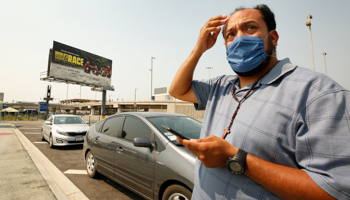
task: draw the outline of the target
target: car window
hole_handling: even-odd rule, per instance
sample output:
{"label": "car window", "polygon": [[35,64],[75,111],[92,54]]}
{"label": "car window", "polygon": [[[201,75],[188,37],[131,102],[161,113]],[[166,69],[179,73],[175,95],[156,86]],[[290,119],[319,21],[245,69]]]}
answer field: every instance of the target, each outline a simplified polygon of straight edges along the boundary
{"label": "car window", "polygon": [[54,124],[85,124],[84,120],[81,119],[83,118],[78,117],[74,117],[68,116],[70,117],[65,117],[61,116],[63,117],[55,117],[54,122]]}
{"label": "car window", "polygon": [[175,144],[179,144],[176,141],[176,136],[169,132],[161,128],[162,125],[164,125],[191,139],[198,139],[200,135],[201,127],[202,124],[196,120],[193,119],[189,117],[149,117],[151,118],[147,118],[151,123],[171,141]]}
{"label": "car window", "polygon": [[127,140],[132,141],[137,137],[145,137],[149,139],[151,142],[151,137],[152,133],[148,127],[142,122],[138,119],[131,117],[126,117],[121,137]]}
{"label": "car window", "polygon": [[163,144],[157,136],[155,136],[154,140],[155,138],[155,142],[156,150],[160,152],[161,151],[165,150],[165,146]]}
{"label": "car window", "polygon": [[61,121],[62,120],[58,117],[57,116],[54,120],[54,124],[62,124]]}
{"label": "car window", "polygon": [[111,135],[116,137],[121,126],[122,126],[124,119],[124,117],[120,116],[122,117],[114,117],[106,120],[106,122],[104,124],[101,132],[105,134]]}
{"label": "car window", "polygon": [[100,121],[94,124],[95,128],[96,131],[99,132],[100,132],[100,130],[105,121],[103,120],[104,121]]}

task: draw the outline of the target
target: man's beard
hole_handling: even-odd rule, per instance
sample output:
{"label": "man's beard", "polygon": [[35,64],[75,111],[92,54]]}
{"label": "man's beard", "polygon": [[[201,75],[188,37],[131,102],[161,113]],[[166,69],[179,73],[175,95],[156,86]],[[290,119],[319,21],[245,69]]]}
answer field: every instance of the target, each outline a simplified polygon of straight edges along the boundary
{"label": "man's beard", "polygon": [[233,71],[238,75],[244,77],[252,76],[253,75],[257,74],[267,67],[271,59],[271,56],[273,52],[274,48],[273,44],[272,43],[271,37],[269,35],[268,40],[268,46],[267,53],[266,51],[267,56],[263,62],[260,65],[253,69],[247,72],[241,72]]}

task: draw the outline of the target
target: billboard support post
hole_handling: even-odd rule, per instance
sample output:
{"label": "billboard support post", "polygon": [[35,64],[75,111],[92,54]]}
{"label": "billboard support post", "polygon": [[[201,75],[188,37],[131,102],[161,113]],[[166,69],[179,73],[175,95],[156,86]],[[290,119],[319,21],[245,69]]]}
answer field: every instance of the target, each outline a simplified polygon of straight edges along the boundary
{"label": "billboard support post", "polygon": [[101,110],[102,108],[101,113],[101,120],[105,118],[105,114],[106,100],[106,90],[102,90],[102,103]]}

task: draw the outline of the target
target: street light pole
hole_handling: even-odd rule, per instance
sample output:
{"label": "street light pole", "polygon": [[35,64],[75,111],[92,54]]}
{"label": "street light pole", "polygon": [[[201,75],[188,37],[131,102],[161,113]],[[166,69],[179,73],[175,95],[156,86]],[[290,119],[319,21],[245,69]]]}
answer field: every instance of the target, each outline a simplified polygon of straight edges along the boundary
{"label": "street light pole", "polygon": [[151,101],[152,99],[152,90],[153,86],[152,88],[153,76],[153,59],[155,59],[155,57],[151,57],[151,70],[150,68],[151,74]]}
{"label": "street light pole", "polygon": [[209,80],[210,78],[210,69],[213,69],[213,67],[207,67],[205,68],[209,70]]}
{"label": "street light pole", "polygon": [[66,101],[66,105],[68,101],[68,88],[69,84],[67,82],[67,88]]}
{"label": "street light pole", "polygon": [[315,71],[314,61],[313,48],[312,39],[311,26],[311,22],[310,20],[312,19],[312,15],[309,14],[307,17],[309,21],[307,23],[306,21],[306,26],[310,27],[309,28],[310,37],[311,49],[312,58],[313,70]]}
{"label": "street light pole", "polygon": [[136,101],[136,92],[137,88],[135,88],[135,103]]}
{"label": "street light pole", "polygon": [[[60,111],[60,106],[59,107],[60,99],[61,98],[57,98],[58,100],[57,105],[57,109],[55,109]],[[58,112],[60,113],[62,112]]]}
{"label": "street light pole", "polygon": [[327,76],[327,72],[326,61],[326,53],[324,51],[323,55],[324,57],[325,69],[325,73]]}

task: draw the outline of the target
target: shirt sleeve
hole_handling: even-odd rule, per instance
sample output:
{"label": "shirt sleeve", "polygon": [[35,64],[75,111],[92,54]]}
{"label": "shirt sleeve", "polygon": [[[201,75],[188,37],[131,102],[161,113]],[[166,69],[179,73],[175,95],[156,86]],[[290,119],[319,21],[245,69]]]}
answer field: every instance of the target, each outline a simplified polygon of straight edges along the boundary
{"label": "shirt sleeve", "polygon": [[195,103],[194,105],[196,110],[205,110],[206,106],[207,103],[209,98],[211,86],[213,81],[209,79],[210,80],[203,80],[199,81],[197,80],[193,80],[192,83],[191,87],[194,92],[195,96],[197,97],[198,103],[198,104]]}
{"label": "shirt sleeve", "polygon": [[296,142],[296,158],[298,163],[301,167],[313,180],[320,187],[329,194],[337,199],[350,199],[350,117],[349,113],[350,105],[350,97],[349,92],[344,90],[336,92],[328,92],[312,100],[301,112],[297,123]]}

